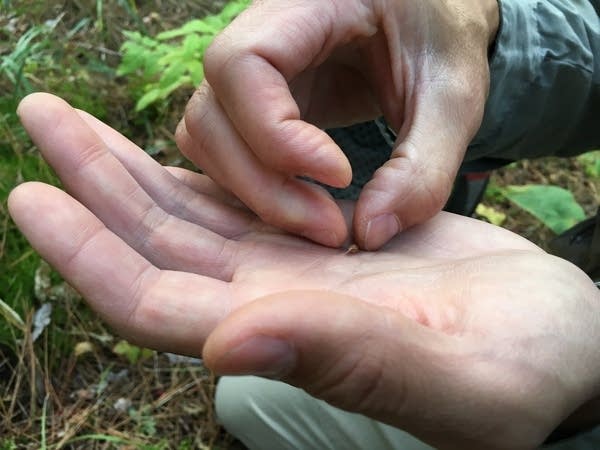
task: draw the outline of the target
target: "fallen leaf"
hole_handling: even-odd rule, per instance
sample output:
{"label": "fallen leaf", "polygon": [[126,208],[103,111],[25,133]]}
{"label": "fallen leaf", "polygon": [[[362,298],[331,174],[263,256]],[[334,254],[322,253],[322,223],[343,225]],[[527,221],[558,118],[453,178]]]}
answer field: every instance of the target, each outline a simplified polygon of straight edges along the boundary
{"label": "fallen leaf", "polygon": [[38,267],[35,272],[34,279],[34,294],[37,299],[41,302],[48,300],[48,293],[51,288],[51,276],[52,270],[48,263],[41,261]]}
{"label": "fallen leaf", "polygon": [[585,219],[585,213],[582,207],[577,202],[571,192],[558,186],[539,185],[529,184],[521,186],[505,186],[502,190],[503,195],[509,200],[524,210],[536,217],[556,234],[560,234]]}
{"label": "fallen leaf", "polygon": [[20,331],[25,331],[26,327],[25,323],[23,321],[17,312],[13,310],[10,306],[0,299],[0,314],[4,317],[7,322],[17,327]]}
{"label": "fallen leaf", "polygon": [[179,364],[198,365],[202,365],[203,363],[202,359],[187,356],[170,353],[165,353],[171,365]]}
{"label": "fallen leaf", "polygon": [[76,357],[78,357],[86,353],[92,352],[94,349],[94,347],[92,343],[88,341],[84,341],[76,344],[74,348],[74,353]]}
{"label": "fallen leaf", "polygon": [[128,359],[131,364],[134,364],[139,361],[143,361],[151,357],[154,353],[152,350],[144,348],[139,347],[129,343],[125,340],[121,340],[112,349],[113,353],[118,355],[123,356]]}
{"label": "fallen leaf", "polygon": [[113,408],[119,412],[120,412],[124,413],[128,411],[132,404],[132,401],[128,399],[121,397],[113,404]]}
{"label": "fallen leaf", "polygon": [[35,312],[33,320],[32,341],[35,342],[39,337],[47,326],[49,325],[51,321],[52,305],[49,303],[45,303]]}
{"label": "fallen leaf", "polygon": [[495,225],[500,226],[504,223],[506,219],[506,215],[500,211],[499,211],[492,207],[480,203],[477,207],[475,212],[480,216],[484,218],[491,223]]}

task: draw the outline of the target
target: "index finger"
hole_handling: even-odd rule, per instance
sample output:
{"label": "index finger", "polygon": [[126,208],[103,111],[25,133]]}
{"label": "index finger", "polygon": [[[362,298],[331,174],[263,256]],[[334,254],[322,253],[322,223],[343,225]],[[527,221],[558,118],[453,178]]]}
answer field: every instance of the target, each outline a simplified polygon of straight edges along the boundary
{"label": "index finger", "polygon": [[[351,181],[351,168],[346,158],[332,139],[319,128],[302,120],[301,109],[290,91],[289,82],[306,69],[318,65],[338,46],[359,35],[367,35],[375,31],[363,11],[358,11],[353,2],[345,2],[343,11],[335,6],[336,2],[313,1],[291,3],[278,1],[258,2],[233,22],[213,43],[206,53],[204,60],[206,78],[228,116],[240,134],[263,164],[285,173],[308,176],[329,185],[340,187],[346,186]],[[194,137],[194,124],[186,122],[189,131]],[[310,97],[305,100],[304,109],[310,109]]]}

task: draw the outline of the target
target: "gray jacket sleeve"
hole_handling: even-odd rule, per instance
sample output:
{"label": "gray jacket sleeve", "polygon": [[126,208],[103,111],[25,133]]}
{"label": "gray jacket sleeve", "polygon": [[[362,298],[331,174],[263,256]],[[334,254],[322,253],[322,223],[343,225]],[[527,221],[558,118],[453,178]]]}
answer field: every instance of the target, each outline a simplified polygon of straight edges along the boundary
{"label": "gray jacket sleeve", "polygon": [[491,86],[481,127],[468,149],[467,160],[490,157],[514,160],[548,155],[569,156],[600,147],[600,0],[500,0],[501,22],[494,51],[490,61]]}

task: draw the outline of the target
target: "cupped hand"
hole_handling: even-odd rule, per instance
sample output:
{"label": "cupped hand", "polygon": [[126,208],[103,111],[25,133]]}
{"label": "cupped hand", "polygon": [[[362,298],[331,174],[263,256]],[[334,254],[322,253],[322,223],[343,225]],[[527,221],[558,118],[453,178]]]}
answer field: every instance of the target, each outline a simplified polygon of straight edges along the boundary
{"label": "cupped hand", "polygon": [[265,222],[332,247],[340,246],[349,233],[341,211],[325,191],[296,177],[307,176],[334,187],[345,187],[351,180],[351,167],[339,148],[321,128],[348,125],[384,116],[399,135],[389,161],[376,172],[359,197],[353,220],[354,239],[362,249],[375,250],[397,233],[433,216],[444,206],[468,144],[480,126],[489,85],[488,48],[498,28],[498,6],[496,0],[375,0],[366,2],[362,0],[266,0],[255,3],[216,38],[204,57],[206,79],[192,97],[176,135],[180,150],[216,182],[236,196]]}
{"label": "cupped hand", "polygon": [[116,330],[132,341],[162,350],[202,356],[218,373],[253,373],[280,378],[338,406],[393,424],[440,448],[529,448],[539,443],[567,414],[598,393],[600,306],[594,284],[578,268],[546,254],[527,241],[507,231],[481,222],[445,213],[394,238],[380,252],[348,252],[321,246],[268,226],[205,177],[179,169],[163,168],[127,139],[89,115],[48,94],[36,94],[24,99],[19,109],[22,123],[60,177],[67,192],[39,183],[26,183],[14,189],[9,199],[10,214],[35,248],[58,270]]}

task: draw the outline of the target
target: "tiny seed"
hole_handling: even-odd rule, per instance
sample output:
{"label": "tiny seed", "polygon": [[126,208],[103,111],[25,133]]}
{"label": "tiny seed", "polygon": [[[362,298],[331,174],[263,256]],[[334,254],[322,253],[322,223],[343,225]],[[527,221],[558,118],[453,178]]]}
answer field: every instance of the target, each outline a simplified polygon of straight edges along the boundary
{"label": "tiny seed", "polygon": [[358,253],[360,251],[359,247],[355,244],[353,244],[349,246],[344,254],[345,255]]}

